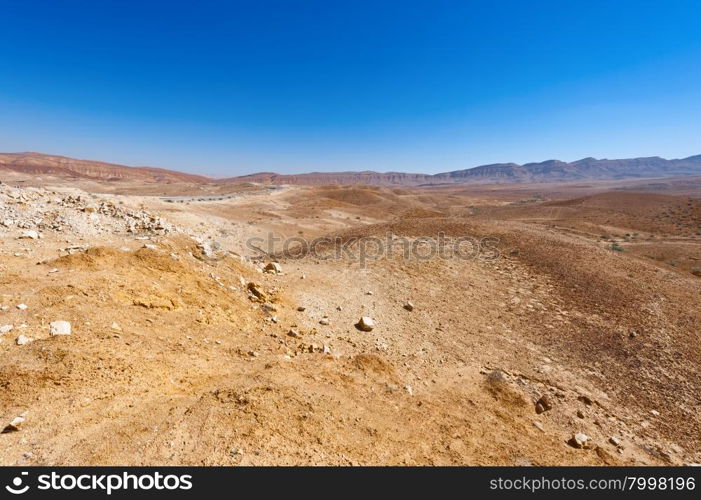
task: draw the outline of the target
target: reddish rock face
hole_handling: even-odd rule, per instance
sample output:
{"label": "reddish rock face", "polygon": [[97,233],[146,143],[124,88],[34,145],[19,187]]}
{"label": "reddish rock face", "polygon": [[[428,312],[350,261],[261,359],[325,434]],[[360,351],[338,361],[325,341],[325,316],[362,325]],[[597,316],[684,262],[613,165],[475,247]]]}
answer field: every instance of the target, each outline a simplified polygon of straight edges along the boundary
{"label": "reddish rock face", "polygon": [[36,153],[0,153],[0,168],[5,168],[27,174],[48,174],[63,177],[76,177],[100,180],[134,180],[148,182],[209,182],[208,178],[202,176],[189,174],[163,169],[147,167],[132,167],[96,161],[80,160],[59,156]]}

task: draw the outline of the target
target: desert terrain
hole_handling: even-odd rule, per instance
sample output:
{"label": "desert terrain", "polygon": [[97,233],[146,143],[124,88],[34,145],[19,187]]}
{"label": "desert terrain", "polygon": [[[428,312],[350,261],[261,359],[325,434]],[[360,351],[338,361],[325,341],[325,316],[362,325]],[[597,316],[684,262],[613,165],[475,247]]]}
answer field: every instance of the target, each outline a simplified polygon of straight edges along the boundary
{"label": "desert terrain", "polygon": [[[413,186],[324,186],[206,183],[186,177],[153,184],[140,178],[65,178],[55,172],[0,171],[0,428],[1,465],[271,465],[276,464],[391,465],[681,465],[701,462],[701,187],[699,177],[593,181],[564,183]],[[442,238],[453,251],[457,241],[479,242],[461,253],[429,256],[431,242]],[[366,252],[364,263],[357,258],[367,241],[389,241],[382,252]],[[314,252],[304,250],[300,242],[326,237]],[[374,320],[371,331],[358,324],[362,316]]]}

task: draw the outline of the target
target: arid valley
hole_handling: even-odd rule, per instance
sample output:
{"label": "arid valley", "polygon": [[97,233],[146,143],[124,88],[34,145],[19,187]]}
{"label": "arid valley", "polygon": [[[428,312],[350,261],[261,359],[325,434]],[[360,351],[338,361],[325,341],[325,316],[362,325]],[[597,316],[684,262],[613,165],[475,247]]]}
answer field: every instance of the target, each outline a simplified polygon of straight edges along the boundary
{"label": "arid valley", "polygon": [[[224,183],[177,176],[156,182],[136,174],[118,179],[53,170],[31,171],[0,168],[0,445],[2,465],[269,465],[273,464],[454,465],[681,465],[701,462],[701,176],[544,182],[413,185],[271,183],[259,178],[249,182]],[[474,245],[460,253],[430,253],[440,237],[454,250],[458,241]],[[313,251],[299,247],[304,242],[325,241]],[[366,242],[390,241],[380,253]]]}

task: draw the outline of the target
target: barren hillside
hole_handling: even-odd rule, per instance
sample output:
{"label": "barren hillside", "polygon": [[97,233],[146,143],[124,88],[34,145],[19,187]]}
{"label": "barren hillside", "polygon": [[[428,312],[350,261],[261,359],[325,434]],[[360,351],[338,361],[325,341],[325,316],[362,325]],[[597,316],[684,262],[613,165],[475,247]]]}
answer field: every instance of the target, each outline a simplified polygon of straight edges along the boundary
{"label": "barren hillside", "polygon": [[[651,241],[692,259],[699,255],[699,203],[682,197],[649,197],[637,193],[521,203],[490,200],[461,193],[358,187],[317,187],[251,191],[226,199],[182,199],[178,204],[148,196],[92,194],[66,186],[18,188],[0,185],[0,306],[0,424],[1,464],[679,464],[701,461],[699,307],[701,280],[690,267],[664,265],[633,250]],[[426,258],[428,238],[445,238],[447,253]],[[371,238],[392,242],[379,254],[368,246],[363,266],[358,251]],[[298,252],[300,240],[327,237],[316,253]],[[457,241],[477,241],[477,254],[470,256],[471,246],[454,246]],[[358,325],[361,316],[373,319],[370,331]],[[682,227],[663,218],[666,212],[683,221]],[[625,242],[630,227],[641,233]]]}

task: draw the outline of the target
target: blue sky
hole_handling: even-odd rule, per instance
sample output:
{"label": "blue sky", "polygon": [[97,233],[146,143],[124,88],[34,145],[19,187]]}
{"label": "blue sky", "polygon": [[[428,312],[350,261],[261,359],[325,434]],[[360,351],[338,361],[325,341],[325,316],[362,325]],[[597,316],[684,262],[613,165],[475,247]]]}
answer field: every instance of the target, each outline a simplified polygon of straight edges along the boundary
{"label": "blue sky", "polygon": [[701,2],[695,1],[505,1],[349,2],[99,1],[0,1],[0,152],[35,151],[135,165],[149,165],[221,176],[272,170],[285,173],[318,170],[379,170],[435,173],[495,162],[527,162],[556,158],[569,161],[588,156],[615,158],[652,155],[683,157],[701,153]]}

